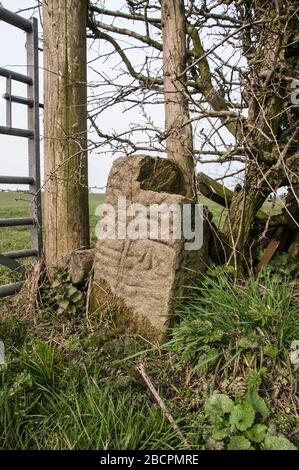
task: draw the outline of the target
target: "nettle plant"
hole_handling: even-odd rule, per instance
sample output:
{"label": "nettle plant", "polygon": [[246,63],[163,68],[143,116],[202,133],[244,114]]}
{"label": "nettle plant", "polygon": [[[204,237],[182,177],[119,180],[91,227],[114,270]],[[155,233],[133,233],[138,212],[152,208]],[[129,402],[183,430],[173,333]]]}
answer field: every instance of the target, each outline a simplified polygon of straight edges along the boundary
{"label": "nettle plant", "polygon": [[270,424],[266,424],[270,413],[265,401],[259,394],[258,390],[266,370],[262,369],[258,371],[252,371],[248,374],[247,381],[247,390],[244,400],[232,400],[228,395],[215,392],[206,400],[204,408],[206,421],[204,428],[203,436],[206,443],[206,447],[212,449],[241,450],[252,450],[256,449],[273,450],[296,450],[296,448],[284,435],[275,433]]}

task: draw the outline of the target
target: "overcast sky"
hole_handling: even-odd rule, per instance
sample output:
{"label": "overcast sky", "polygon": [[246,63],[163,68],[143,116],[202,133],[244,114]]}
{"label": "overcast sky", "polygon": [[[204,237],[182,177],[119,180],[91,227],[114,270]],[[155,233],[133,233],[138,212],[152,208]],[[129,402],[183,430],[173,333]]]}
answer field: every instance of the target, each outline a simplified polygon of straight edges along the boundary
{"label": "overcast sky", "polygon": [[[0,22],[0,41],[1,45],[0,54],[0,66],[8,68],[22,73],[26,73],[25,63],[26,65],[25,33],[1,21]],[[6,136],[0,135],[0,174],[5,175],[13,175],[24,176],[28,174],[27,140],[23,138]],[[101,188],[105,186],[109,171],[113,160],[110,156],[89,154],[89,185],[92,190],[104,191]],[[13,127],[27,128],[26,113],[26,107],[18,104],[13,104]],[[0,5],[10,10],[15,12],[21,9],[32,6],[33,0],[1,0]],[[5,104],[5,100],[1,97],[5,91],[6,80],[0,77],[0,125],[6,125]],[[105,116],[105,127],[109,127],[110,124],[116,128],[122,124],[123,116],[115,111]],[[13,81],[13,93],[20,96],[26,96],[26,86]],[[42,85],[42,53],[40,53],[40,102],[43,98]],[[95,55],[95,51],[89,49],[89,61]],[[89,70],[89,80],[95,79],[91,70]],[[30,12],[23,12],[21,16],[30,17]],[[42,112],[41,115],[41,138],[43,133],[42,124]],[[122,3],[118,0],[113,0],[115,4]],[[41,141],[41,153],[44,146]],[[10,189],[16,188],[9,185]],[[106,47],[104,43],[100,47]],[[1,186],[1,190],[7,187]],[[42,174],[43,172],[43,161],[42,163]]]}
{"label": "overcast sky", "polygon": [[[0,40],[2,46],[0,52],[0,66],[21,72],[26,73],[25,33],[0,21]],[[15,175],[22,176],[27,175],[27,140],[22,138],[4,136],[0,135],[0,175]],[[131,123],[143,124],[146,120],[140,109],[134,108],[123,115],[123,104],[106,110],[99,118],[97,124],[103,132],[126,131]],[[99,63],[93,61],[97,57],[99,52],[104,53],[111,51],[111,47],[104,42],[98,40],[88,44],[88,61],[92,61],[88,69],[88,82],[98,82],[98,75],[90,68],[92,67],[108,75],[111,80],[119,73],[119,58],[115,55],[107,61]],[[104,154],[101,148],[101,153],[97,155],[97,149],[89,153],[89,186],[92,191],[104,192],[108,175],[113,159],[110,154]],[[13,127],[27,128],[26,115],[26,107],[21,105],[13,104]],[[12,11],[16,12],[21,9],[26,9],[34,4],[34,0],[0,0],[2,6]],[[149,114],[155,127],[163,129],[164,123],[163,105],[150,106]],[[5,125],[5,101],[1,97],[5,90],[5,79],[0,77],[0,125]],[[212,176],[219,176],[225,172],[225,166],[207,164],[201,171],[207,172]],[[143,51],[139,49],[127,50],[128,55],[133,63],[143,63]],[[26,96],[26,86],[13,81],[13,94]],[[42,85],[43,81],[43,72],[42,53],[40,53],[40,101],[43,101]],[[120,9],[125,1],[122,0],[107,0],[106,4]],[[89,87],[89,93],[99,94],[103,87]],[[143,25],[139,22],[134,22],[133,30],[142,32]],[[231,140],[229,133],[224,131],[225,140],[228,145]],[[21,12],[22,16],[29,17],[32,12]],[[41,112],[41,139],[43,135],[42,118]],[[43,142],[41,142],[41,154],[43,149]],[[43,174],[43,156],[42,158],[42,176]],[[123,44],[127,45],[122,37]],[[7,188],[3,185],[0,189]],[[11,185],[9,189],[15,189]]]}

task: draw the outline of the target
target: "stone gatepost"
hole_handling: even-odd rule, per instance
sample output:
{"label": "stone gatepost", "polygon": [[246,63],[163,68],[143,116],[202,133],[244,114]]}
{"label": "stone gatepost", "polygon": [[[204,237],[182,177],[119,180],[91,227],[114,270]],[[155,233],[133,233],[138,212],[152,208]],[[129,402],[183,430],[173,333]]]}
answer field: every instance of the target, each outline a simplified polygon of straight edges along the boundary
{"label": "stone gatepost", "polygon": [[[178,213],[178,207],[181,214],[181,222],[188,214],[187,206],[194,219],[194,204],[185,198],[180,171],[176,164],[166,159],[146,156],[120,157],[114,162],[109,176],[101,220],[97,227],[97,233],[102,232],[96,246],[92,295],[92,307],[100,312],[111,298],[118,299],[123,308],[118,309],[119,315],[129,316],[128,326],[133,325],[142,335],[150,338],[163,336],[170,321],[175,300],[185,294],[187,285],[191,284],[199,274],[205,270],[208,259],[208,230],[205,224],[197,230],[203,230],[203,243],[190,250],[187,244],[186,236],[179,236],[183,232]],[[165,236],[168,228],[166,221],[168,208],[169,237]],[[198,212],[202,224],[202,214]]]}

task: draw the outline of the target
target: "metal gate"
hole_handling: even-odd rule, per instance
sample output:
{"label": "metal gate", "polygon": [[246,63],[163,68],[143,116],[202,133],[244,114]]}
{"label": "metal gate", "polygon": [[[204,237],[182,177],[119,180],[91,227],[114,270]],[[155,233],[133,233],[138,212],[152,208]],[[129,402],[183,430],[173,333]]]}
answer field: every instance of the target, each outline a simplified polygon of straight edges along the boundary
{"label": "metal gate", "polygon": [[[0,20],[26,32],[27,66],[27,75],[20,74],[0,67],[0,76],[6,77],[6,93],[2,96],[6,101],[6,126],[0,126],[0,134],[18,137],[26,138],[28,142],[28,148],[29,176],[24,177],[10,176],[0,176],[0,184],[8,184],[29,185],[29,191],[34,197],[30,218],[0,218],[0,227],[28,226],[31,231],[32,249],[10,252],[0,254],[0,264],[14,271],[24,273],[24,267],[18,263],[18,259],[41,256],[42,248],[41,203],[40,159],[39,104],[39,77],[38,54],[38,23],[36,17],[29,20],[0,7]],[[26,106],[28,110],[28,129],[14,128],[12,120],[12,103],[18,103]],[[5,297],[19,292],[22,286],[22,282],[0,286],[0,297]],[[14,96],[11,91],[12,80],[27,84],[27,97]]]}

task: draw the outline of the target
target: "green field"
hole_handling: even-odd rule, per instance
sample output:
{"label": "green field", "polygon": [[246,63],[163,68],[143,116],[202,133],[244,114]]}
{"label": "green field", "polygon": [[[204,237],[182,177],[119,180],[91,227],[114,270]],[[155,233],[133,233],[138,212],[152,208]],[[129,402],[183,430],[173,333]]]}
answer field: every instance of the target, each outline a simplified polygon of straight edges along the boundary
{"label": "green field", "polygon": [[[30,213],[31,199],[28,193],[22,192],[6,192],[2,191],[0,194],[0,218],[26,217]],[[28,227],[6,227],[4,228],[0,228],[0,253],[27,249],[31,247],[30,230]],[[96,208],[103,200],[104,194],[90,194],[89,202],[90,208],[91,243],[94,244],[96,239],[94,231],[97,219],[95,215]],[[0,266],[0,284],[11,282],[15,279],[15,274]]]}
{"label": "green field", "polygon": [[[26,217],[30,212],[31,199],[28,193],[24,192],[10,192],[2,191],[0,194],[0,218],[19,217]],[[26,227],[9,227],[5,228],[0,228],[0,253],[27,249],[31,247],[30,236],[30,229]],[[91,242],[93,246],[96,240],[95,231],[95,226],[97,222],[97,218],[95,214],[96,207],[103,202],[104,194],[90,194],[89,199],[90,224]],[[213,214],[213,220],[217,225],[223,223],[226,210],[217,204],[210,201],[204,197],[203,202]],[[12,282],[12,277],[16,275],[1,267],[0,266],[0,283]],[[269,211],[270,207],[270,203],[266,203],[264,209]],[[280,202],[277,207],[282,207]]]}
{"label": "green field", "polygon": [[[30,196],[26,193],[22,192],[6,192],[2,191],[0,194],[0,218],[19,217],[24,217],[28,216],[30,210],[31,200]],[[20,250],[26,248],[30,248],[30,230],[25,227],[19,227],[11,228],[0,228],[0,252]],[[94,245],[95,241],[95,235],[94,231],[97,220],[95,212],[97,206],[102,203],[104,195],[102,194],[89,194],[89,201],[90,224],[91,234],[91,240]],[[222,207],[212,202],[205,199],[204,202],[213,213],[215,222],[218,223],[221,218],[221,214],[224,212]]]}

